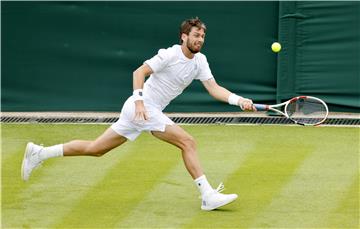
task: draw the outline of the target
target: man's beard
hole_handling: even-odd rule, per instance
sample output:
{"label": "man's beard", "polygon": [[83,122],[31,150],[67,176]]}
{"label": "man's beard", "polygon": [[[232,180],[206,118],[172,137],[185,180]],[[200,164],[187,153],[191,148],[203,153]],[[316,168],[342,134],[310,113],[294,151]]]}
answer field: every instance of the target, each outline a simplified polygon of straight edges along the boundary
{"label": "man's beard", "polygon": [[187,47],[191,53],[195,54],[199,52],[200,52],[202,46],[200,44],[200,48],[198,50],[194,50],[194,48],[193,47],[189,45],[189,44],[188,42]]}

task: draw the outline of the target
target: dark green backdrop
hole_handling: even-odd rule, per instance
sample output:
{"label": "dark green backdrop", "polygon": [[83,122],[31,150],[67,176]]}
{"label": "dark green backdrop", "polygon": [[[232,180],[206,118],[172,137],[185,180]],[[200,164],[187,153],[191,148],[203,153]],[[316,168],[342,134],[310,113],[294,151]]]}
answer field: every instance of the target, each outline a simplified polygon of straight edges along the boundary
{"label": "dark green backdrop", "polygon": [[[2,82],[2,111],[119,111],[122,104],[132,92],[132,72],[147,59],[157,53],[158,49],[168,47],[178,42],[178,28],[183,19],[198,15],[208,26],[206,42],[202,52],[207,55],[210,66],[218,82],[232,91],[260,102],[272,103],[300,94],[314,95],[324,99],[335,110],[344,109],[356,111],[359,107],[359,62],[360,43],[359,24],[360,2],[191,2],[1,2],[2,12],[1,64]],[[210,97],[199,82],[195,82],[165,110],[167,111],[238,111],[236,107],[217,102]],[[278,55],[271,52],[270,47],[272,42],[279,39],[284,48]]]}
{"label": "dark green backdrop", "polygon": [[332,110],[350,110],[359,112],[360,104],[360,8],[360,2],[347,2],[343,1],[321,2],[300,1],[298,2],[281,2],[279,12],[279,38],[282,42],[284,48],[279,56],[278,67],[277,100],[282,100],[297,94],[314,95],[322,98],[331,105]]}

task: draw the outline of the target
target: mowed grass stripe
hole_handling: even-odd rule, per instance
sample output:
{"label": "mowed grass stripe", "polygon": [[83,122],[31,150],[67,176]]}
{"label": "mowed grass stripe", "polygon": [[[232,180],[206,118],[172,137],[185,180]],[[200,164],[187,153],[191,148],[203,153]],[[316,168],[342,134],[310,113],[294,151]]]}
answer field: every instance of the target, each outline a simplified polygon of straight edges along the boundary
{"label": "mowed grass stripe", "polygon": [[328,227],[345,228],[360,228],[359,202],[359,173],[357,173],[354,180],[352,185],[348,188],[348,192],[344,195],[337,208],[332,211],[328,220]]}
{"label": "mowed grass stripe", "polygon": [[185,228],[248,228],[253,221],[257,219],[259,213],[271,203],[274,197],[276,197],[284,186],[290,181],[298,168],[312,151],[314,147],[312,144],[308,145],[301,145],[294,138],[283,141],[278,139],[287,139],[289,132],[299,133],[300,129],[291,127],[249,127],[250,129],[239,129],[245,134],[249,135],[256,144],[254,150],[248,154],[245,160],[229,177],[226,182],[230,184],[237,185],[231,190],[239,194],[238,200],[233,204],[228,207],[211,212],[199,212]]}
{"label": "mowed grass stripe", "polygon": [[196,197],[199,195],[192,183],[192,179],[187,176],[185,169],[182,163],[179,163],[176,167],[153,188],[135,208],[131,210],[130,214],[126,217],[119,220],[115,227],[118,228],[176,228],[194,215],[199,209],[199,204],[200,200]]}
{"label": "mowed grass stripe", "polygon": [[[87,158],[75,158],[51,159],[40,170],[36,171],[30,182],[23,185],[23,189],[14,197],[16,201],[9,205],[6,214],[5,218],[11,220],[12,224],[17,226],[42,227],[48,227],[55,223],[70,211],[70,210],[89,189],[103,179],[106,175],[108,170],[112,168],[121,158],[121,156],[117,157],[112,156],[113,160],[99,160]],[[19,209],[21,209],[21,215],[17,214]],[[125,152],[118,152],[120,154]]]}
{"label": "mowed grass stripe", "polygon": [[[72,125],[6,125],[2,128],[4,135],[3,148],[6,149],[6,154],[11,154],[2,161],[3,174],[2,172],[2,207],[3,213],[2,222],[4,227],[48,227],[54,223],[71,209],[71,208],[88,189],[94,185],[106,175],[106,171],[110,168],[125,156],[129,148],[126,144],[121,152],[114,152],[106,158],[79,157],[50,159],[39,169],[34,171],[29,182],[23,182],[20,177],[20,169],[25,147],[27,141],[32,141],[46,145],[51,145],[61,142],[65,142],[73,138],[92,139],[105,130],[108,126]],[[15,144],[19,138],[24,141]]]}
{"label": "mowed grass stripe", "polygon": [[[26,144],[29,141],[36,141],[39,143],[45,143],[54,144],[56,143],[51,141],[61,141],[62,137],[58,133],[59,129],[51,128],[51,125],[29,125],[7,124],[1,124],[2,134],[2,190],[3,225],[12,225],[13,222],[21,225],[25,209],[23,205],[23,198],[18,194],[30,187],[31,187],[31,183],[25,183],[21,180],[20,173],[20,168]],[[60,127],[61,130],[64,127]]]}
{"label": "mowed grass stripe", "polygon": [[[354,180],[358,175],[359,166],[358,165],[358,148],[354,148],[353,145],[357,140],[356,133],[358,130],[351,128],[336,129],[332,128],[326,128],[322,129],[317,129],[307,135],[307,139],[315,138],[318,143],[316,148],[304,162],[292,179],[282,191],[278,197],[274,199],[270,206],[260,215],[251,226],[254,227],[261,227],[266,226],[286,228],[291,227],[295,225],[302,228],[323,228],[334,226],[329,224],[329,219],[337,216],[331,212],[338,208]],[[347,208],[350,212],[356,210],[353,208]],[[342,225],[349,224],[345,220]],[[326,131],[326,135],[321,134]],[[359,202],[359,197],[356,201]]]}
{"label": "mowed grass stripe", "polygon": [[94,186],[89,189],[87,193],[80,197],[78,203],[68,213],[52,227],[61,228],[76,228],[80,227],[91,228],[110,228],[115,226],[118,221],[130,214],[133,208],[139,204],[143,199],[168,173],[181,159],[181,155],[174,152],[175,147],[171,145],[158,141],[148,134],[143,134],[136,143],[131,142],[132,146],[132,151],[126,158],[126,160],[122,160],[109,170],[104,178]]}
{"label": "mowed grass stripe", "polygon": [[[132,210],[130,215],[118,223],[116,227],[119,228],[133,227],[138,228],[178,228],[186,224],[191,220],[193,216],[198,214],[200,210],[201,200],[198,199],[199,193],[190,176],[188,175],[182,162],[180,162],[146,197],[136,208]],[[226,179],[228,175],[238,168],[248,153],[253,150],[253,146],[238,128],[231,127],[226,129],[225,134],[223,126],[200,126],[196,127],[184,126],[184,128],[196,138],[198,142],[199,155],[207,176],[215,189],[219,182]],[[229,192],[234,191],[232,187],[237,184],[225,184]],[[229,134],[237,140],[234,144],[234,138],[229,138]]]}

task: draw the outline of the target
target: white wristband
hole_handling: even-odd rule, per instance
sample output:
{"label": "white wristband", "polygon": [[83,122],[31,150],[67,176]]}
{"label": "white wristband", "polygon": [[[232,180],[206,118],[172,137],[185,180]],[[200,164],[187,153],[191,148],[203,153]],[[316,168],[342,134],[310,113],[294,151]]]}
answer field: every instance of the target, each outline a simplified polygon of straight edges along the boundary
{"label": "white wristband", "polygon": [[143,89],[137,89],[133,91],[133,95],[134,101],[140,100],[144,100],[143,97]]}
{"label": "white wristband", "polygon": [[233,93],[228,97],[228,102],[230,105],[234,105],[239,106],[239,99],[243,97],[241,97]]}

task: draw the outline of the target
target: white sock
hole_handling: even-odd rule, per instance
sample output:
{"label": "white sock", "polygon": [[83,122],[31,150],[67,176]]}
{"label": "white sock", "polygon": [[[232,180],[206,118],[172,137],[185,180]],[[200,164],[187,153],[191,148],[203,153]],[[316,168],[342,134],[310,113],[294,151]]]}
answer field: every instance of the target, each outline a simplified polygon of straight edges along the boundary
{"label": "white sock", "polygon": [[195,183],[199,190],[201,194],[202,195],[203,195],[208,192],[213,190],[213,189],[207,180],[207,179],[205,175],[203,175],[199,177],[194,180]]}
{"label": "white sock", "polygon": [[59,144],[57,145],[56,145],[48,147],[44,147],[40,153],[39,156],[41,160],[45,160],[51,158],[58,157],[62,157],[63,155],[63,144]]}

